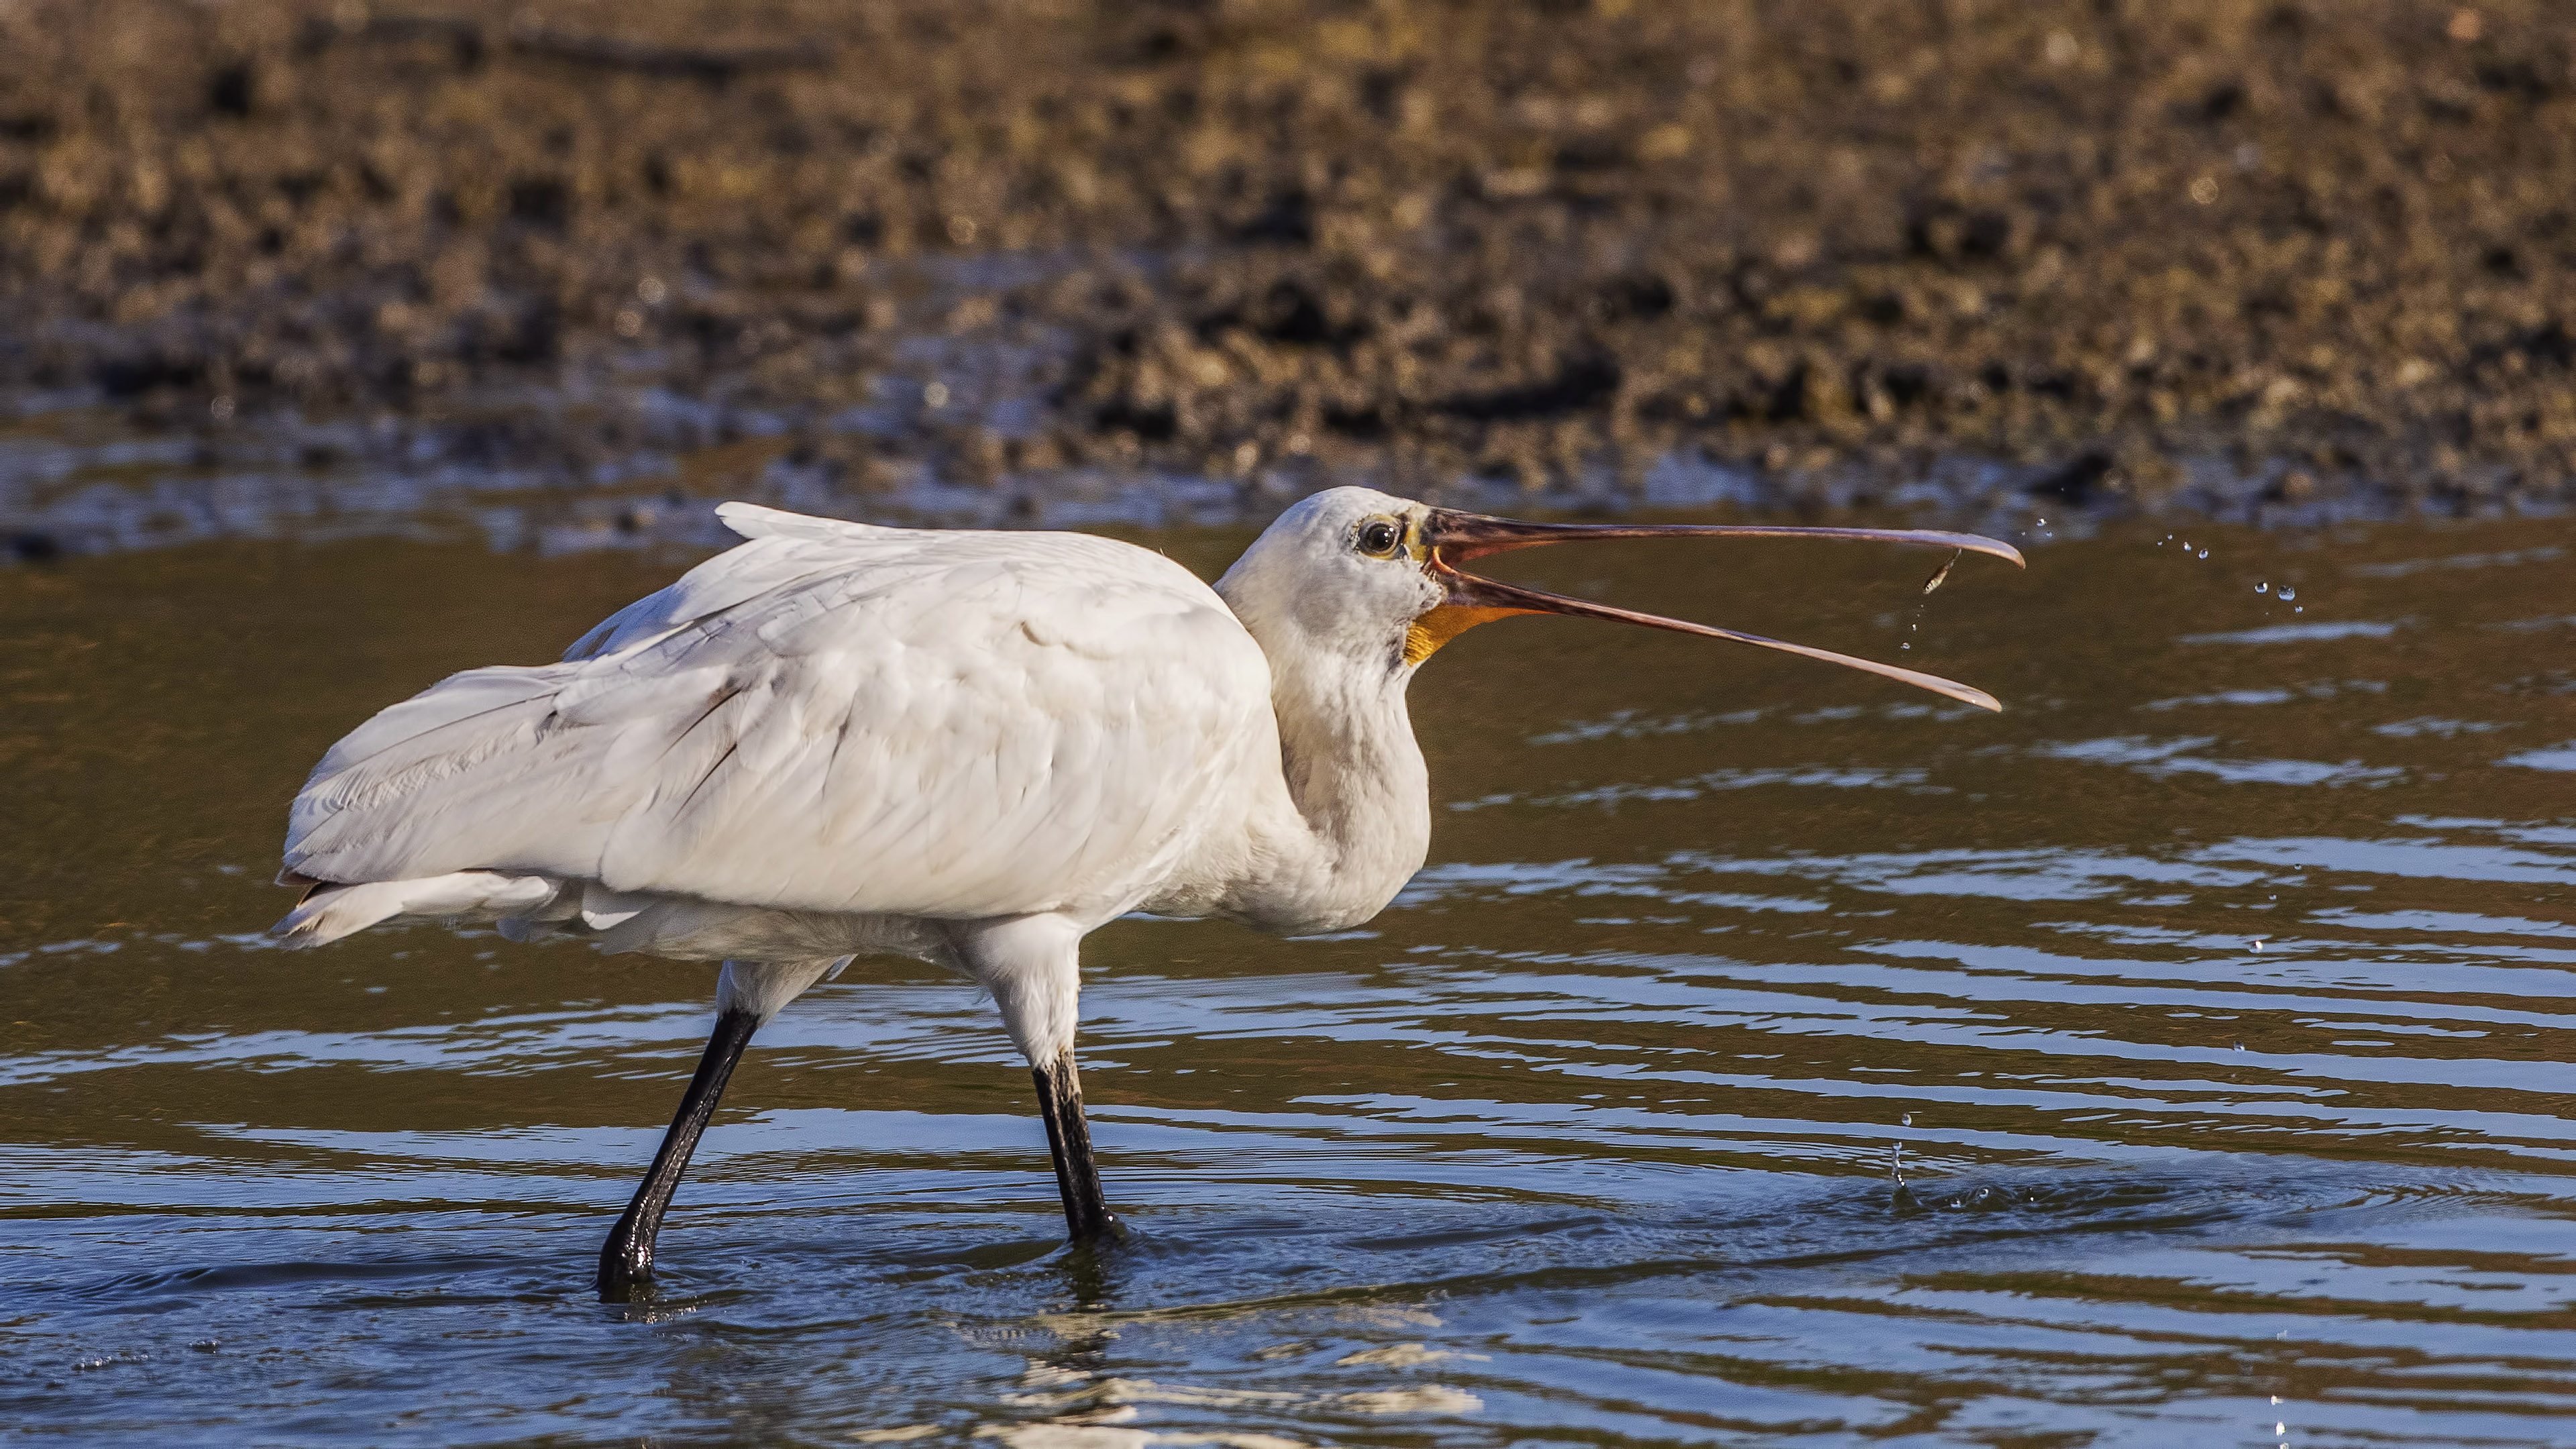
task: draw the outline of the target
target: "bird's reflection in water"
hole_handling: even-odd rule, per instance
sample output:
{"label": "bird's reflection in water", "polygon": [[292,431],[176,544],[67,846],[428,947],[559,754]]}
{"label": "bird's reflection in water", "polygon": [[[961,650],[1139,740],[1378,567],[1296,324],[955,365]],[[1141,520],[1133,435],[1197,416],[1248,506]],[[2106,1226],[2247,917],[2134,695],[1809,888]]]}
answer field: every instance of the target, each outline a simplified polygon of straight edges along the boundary
{"label": "bird's reflection in water", "polygon": [[[1102,1313],[1114,1309],[1113,1295],[1122,1282],[1124,1261],[1136,1248],[1130,1240],[1071,1242],[1049,1265],[1061,1278],[1073,1312],[1085,1314]],[[1105,1331],[1098,1340],[1106,1342]]]}
{"label": "bird's reflection in water", "polygon": [[686,1317],[698,1305],[696,1295],[678,1291],[669,1291],[659,1285],[637,1292],[624,1301],[600,1302],[600,1312],[608,1321],[644,1326],[674,1322]]}

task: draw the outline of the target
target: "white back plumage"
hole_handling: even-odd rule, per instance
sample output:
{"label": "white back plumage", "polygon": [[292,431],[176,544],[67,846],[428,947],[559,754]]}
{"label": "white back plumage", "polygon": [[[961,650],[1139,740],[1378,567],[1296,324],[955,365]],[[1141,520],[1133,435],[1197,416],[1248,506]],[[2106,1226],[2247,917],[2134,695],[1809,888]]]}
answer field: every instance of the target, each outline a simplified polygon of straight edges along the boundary
{"label": "white back plumage", "polygon": [[600,624],[555,665],[472,669],[378,714],[329,751],[292,807],[288,867],[324,882],[386,882],[480,870],[776,909],[947,918],[993,917],[1131,904],[1140,865],[1184,848],[1212,793],[1237,788],[1250,769],[1278,773],[1269,670],[1262,651],[1209,586],[1152,551],[1085,535],[902,530],[829,522],[736,503],[719,511],[748,540]]}

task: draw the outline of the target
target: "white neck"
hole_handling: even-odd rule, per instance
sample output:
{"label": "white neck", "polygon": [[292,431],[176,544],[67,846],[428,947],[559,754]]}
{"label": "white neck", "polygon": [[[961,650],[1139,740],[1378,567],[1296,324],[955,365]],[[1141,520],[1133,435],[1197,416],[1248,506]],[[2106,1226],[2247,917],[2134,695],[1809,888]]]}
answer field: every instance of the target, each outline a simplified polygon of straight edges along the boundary
{"label": "white neck", "polygon": [[1356,659],[1338,651],[1275,647],[1258,625],[1253,631],[1270,656],[1280,751],[1278,782],[1247,815],[1248,867],[1226,886],[1221,912],[1285,934],[1342,929],[1362,923],[1383,908],[1424,863],[1430,833],[1427,770],[1410,725],[1404,694],[1411,668],[1390,668],[1392,649],[1371,659]]}

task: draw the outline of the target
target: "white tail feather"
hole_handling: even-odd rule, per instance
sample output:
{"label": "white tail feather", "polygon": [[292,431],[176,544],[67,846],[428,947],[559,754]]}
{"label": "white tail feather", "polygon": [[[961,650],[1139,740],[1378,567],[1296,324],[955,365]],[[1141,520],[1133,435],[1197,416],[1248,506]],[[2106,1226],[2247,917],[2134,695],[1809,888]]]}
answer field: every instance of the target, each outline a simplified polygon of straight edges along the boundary
{"label": "white tail feather", "polygon": [[556,883],[542,876],[512,876],[494,872],[470,871],[415,879],[347,885],[324,885],[313,893],[270,930],[289,949],[324,945],[395,917],[447,917],[509,914],[538,908],[555,893]]}

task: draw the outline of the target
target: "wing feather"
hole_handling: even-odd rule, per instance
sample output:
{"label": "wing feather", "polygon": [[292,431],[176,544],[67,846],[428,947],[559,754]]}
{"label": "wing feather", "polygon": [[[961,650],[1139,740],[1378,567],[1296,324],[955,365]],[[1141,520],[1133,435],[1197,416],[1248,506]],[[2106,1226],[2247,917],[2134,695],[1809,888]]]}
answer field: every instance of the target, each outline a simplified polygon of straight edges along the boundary
{"label": "wing feather", "polygon": [[959,917],[1058,909],[1136,889],[1138,872],[1171,851],[1272,730],[1267,662],[1213,591],[1165,558],[1131,546],[1079,535],[878,529],[728,507],[747,542],[607,620],[557,665],[467,671],[381,713],[334,747],[297,799],[286,864],[309,877],[336,882],[390,881],[473,870],[591,880],[614,892],[662,892],[765,907]]}

